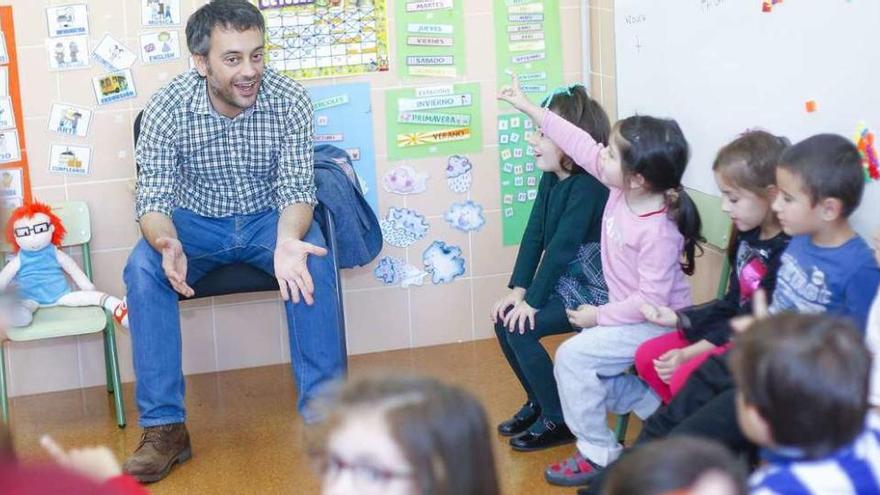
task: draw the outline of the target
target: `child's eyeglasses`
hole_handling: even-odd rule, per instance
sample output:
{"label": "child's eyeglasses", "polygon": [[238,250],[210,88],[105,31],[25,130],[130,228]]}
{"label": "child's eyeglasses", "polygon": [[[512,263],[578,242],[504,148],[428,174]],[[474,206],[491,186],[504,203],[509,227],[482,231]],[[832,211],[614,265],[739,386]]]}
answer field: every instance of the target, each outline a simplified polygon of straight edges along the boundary
{"label": "child's eyeglasses", "polygon": [[38,234],[48,232],[51,226],[51,222],[40,222],[42,223],[35,224],[31,226],[19,227],[14,229],[14,233],[15,237],[24,237],[33,234]]}
{"label": "child's eyeglasses", "polygon": [[349,471],[353,485],[359,490],[366,491],[375,488],[383,487],[395,479],[407,479],[413,476],[413,472],[400,472],[367,464],[347,461],[329,453],[322,453],[313,456],[313,464],[318,474],[326,478],[337,478],[345,471]]}

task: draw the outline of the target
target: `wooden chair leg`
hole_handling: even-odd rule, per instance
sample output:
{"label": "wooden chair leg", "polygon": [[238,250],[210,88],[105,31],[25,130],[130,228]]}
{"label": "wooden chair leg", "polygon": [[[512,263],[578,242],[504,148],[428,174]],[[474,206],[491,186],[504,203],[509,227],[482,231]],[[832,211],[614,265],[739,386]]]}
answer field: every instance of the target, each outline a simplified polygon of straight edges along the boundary
{"label": "wooden chair leg", "polygon": [[119,370],[117,348],[116,344],[114,324],[112,318],[108,312],[108,317],[107,326],[105,327],[106,341],[108,345],[108,357],[107,364],[110,368],[111,377],[115,406],[117,424],[120,428],[124,428],[126,424],[123,395]]}
{"label": "wooden chair leg", "polygon": [[0,415],[2,415],[2,421],[7,424],[9,423],[9,411],[6,381],[5,346],[5,342],[0,341]]}

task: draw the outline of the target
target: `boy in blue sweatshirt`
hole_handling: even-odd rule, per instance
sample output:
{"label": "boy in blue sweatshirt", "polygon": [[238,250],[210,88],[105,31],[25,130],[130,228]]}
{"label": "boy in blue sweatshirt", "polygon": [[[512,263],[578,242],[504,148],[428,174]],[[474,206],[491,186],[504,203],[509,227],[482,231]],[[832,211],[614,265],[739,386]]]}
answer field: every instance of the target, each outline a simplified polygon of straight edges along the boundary
{"label": "boy in blue sweatshirt", "polygon": [[798,143],[784,153],[776,170],[778,194],[773,206],[783,230],[793,237],[782,257],[770,313],[775,314],[787,311],[802,313],[826,313],[847,316],[864,333],[873,296],[880,282],[880,272],[869,245],[853,231],[848,218],[860,203],[864,187],[864,175],[858,150],[849,140],[834,134],[819,134]]}

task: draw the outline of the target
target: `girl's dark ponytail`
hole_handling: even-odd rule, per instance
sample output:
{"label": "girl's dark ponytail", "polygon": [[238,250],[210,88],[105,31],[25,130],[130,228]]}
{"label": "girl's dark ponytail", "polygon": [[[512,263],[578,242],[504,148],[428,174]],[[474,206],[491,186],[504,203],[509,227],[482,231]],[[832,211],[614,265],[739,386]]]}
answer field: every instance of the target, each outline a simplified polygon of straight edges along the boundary
{"label": "girl's dark ponytail", "polygon": [[702,253],[701,219],[695,204],[683,188],[681,182],[689,157],[689,146],[678,123],[673,120],[638,115],[621,120],[616,127],[622,140],[618,145],[621,151],[622,164],[625,174],[640,174],[652,191],[663,192],[669,218],[675,222],[684,239],[684,260],[681,264],[682,271],[691,276],[694,272],[697,249]]}
{"label": "girl's dark ponytail", "polygon": [[695,268],[695,260],[698,249],[701,256],[704,250],[701,245],[705,240],[701,233],[702,229],[702,222],[695,203],[680,184],[677,188],[668,189],[664,194],[669,218],[675,222],[684,239],[684,260],[681,264],[682,271],[688,275],[693,275]]}

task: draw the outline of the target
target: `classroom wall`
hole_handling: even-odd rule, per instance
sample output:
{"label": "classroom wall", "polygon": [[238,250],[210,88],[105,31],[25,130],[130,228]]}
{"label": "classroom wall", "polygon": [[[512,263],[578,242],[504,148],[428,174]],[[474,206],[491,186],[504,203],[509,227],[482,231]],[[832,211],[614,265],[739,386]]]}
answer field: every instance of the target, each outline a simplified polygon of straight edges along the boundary
{"label": "classroom wall", "polygon": [[[4,0],[0,4],[13,6],[20,65],[25,134],[34,196],[42,201],[85,200],[92,210],[94,274],[97,288],[117,295],[125,294],[121,273],[130,250],[140,236],[133,215],[133,179],[135,174],[131,128],[135,116],[153,92],[187,68],[186,59],[148,67],[136,62],[133,69],[138,98],[100,107],[96,105],[89,79],[102,71],[94,65],[89,71],[49,72],[47,64],[45,7],[75,2],[54,0]],[[467,263],[466,275],[449,284],[409,288],[385,287],[372,276],[373,265],[343,272],[348,349],[353,354],[489,338],[494,335],[488,316],[490,304],[504,293],[517,248],[501,246],[500,200],[495,123],[495,67],[493,38],[486,33],[486,26],[492,26],[492,0],[465,0],[466,43],[480,48],[467,52],[467,76],[459,81],[481,83],[484,151],[470,156],[476,168],[470,198],[485,207],[487,223],[480,232],[467,234],[448,228],[441,216],[456,196],[440,185],[444,159],[414,160],[408,164],[431,175],[428,194],[405,197],[379,192],[380,211],[392,206],[414,208],[427,216],[432,225],[432,235],[407,249],[388,247],[381,253],[401,257],[417,263],[425,246],[436,237],[461,246]],[[290,361],[286,326],[280,301],[272,292],[210,298],[181,304],[184,373],[190,374],[274,364]],[[104,384],[102,344],[98,335],[9,345],[8,369],[10,395],[21,395]],[[589,79],[594,92],[615,120],[613,0],[590,0],[592,68]],[[141,31],[139,1],[89,0],[91,41],[96,44],[107,31],[137,51],[137,36]],[[394,166],[387,161],[384,122],[384,89],[402,86],[393,67],[391,72],[363,77],[319,80],[306,85],[367,81],[371,83],[378,178]],[[580,0],[561,0],[564,77],[570,83],[582,81]],[[95,110],[92,126],[87,139],[68,139],[47,131],[47,121],[52,101],[88,106]],[[49,144],[67,142],[92,146],[93,158],[91,175],[78,178],[48,174]],[[130,336],[124,331],[118,334],[123,381],[133,381]],[[700,271],[694,285],[702,299],[713,292],[718,269]],[[201,0],[181,0],[183,19],[205,2]],[[393,9],[389,0],[389,38],[394,47]],[[701,265],[718,266],[717,258],[703,258]]]}

